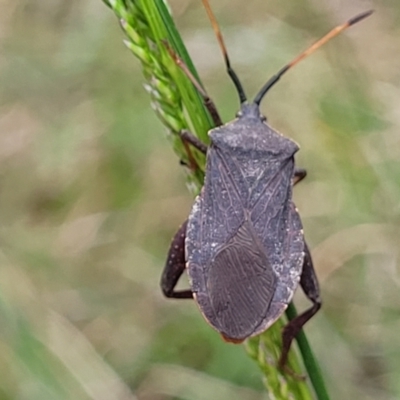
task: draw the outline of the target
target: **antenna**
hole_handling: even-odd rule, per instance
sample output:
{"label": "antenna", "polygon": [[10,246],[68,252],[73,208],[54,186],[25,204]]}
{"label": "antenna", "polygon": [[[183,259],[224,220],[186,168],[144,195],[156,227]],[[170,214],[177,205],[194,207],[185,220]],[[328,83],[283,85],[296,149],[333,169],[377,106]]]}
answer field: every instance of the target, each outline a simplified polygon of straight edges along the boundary
{"label": "antenna", "polygon": [[373,10],[369,10],[354,17],[349,20],[343,24],[338,26],[334,28],[324,36],[282,68],[277,74],[270,78],[267,82],[261,89],[254,99],[254,104],[259,105],[265,95],[269,90],[287,71],[306,57],[312,53],[331,39],[338,35],[346,29],[371,15],[373,12]]}
{"label": "antenna", "polygon": [[223,55],[227,71],[233,82],[235,86],[239,96],[240,102],[242,105],[247,99],[244,90],[240,81],[236,73],[231,67],[229,58],[219,26],[210,6],[208,0],[202,0],[204,8],[205,8],[216,36]]}

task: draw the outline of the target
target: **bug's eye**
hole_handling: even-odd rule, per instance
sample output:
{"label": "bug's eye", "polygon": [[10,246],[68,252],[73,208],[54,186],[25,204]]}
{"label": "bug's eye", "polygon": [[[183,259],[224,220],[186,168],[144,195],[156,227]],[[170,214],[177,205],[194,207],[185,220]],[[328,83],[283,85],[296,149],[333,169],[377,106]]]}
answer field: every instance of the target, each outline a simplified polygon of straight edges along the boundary
{"label": "bug's eye", "polygon": [[266,122],[267,121],[267,117],[263,115],[260,115],[260,118],[262,122]]}
{"label": "bug's eye", "polygon": [[236,113],[236,117],[238,118],[242,117],[243,114],[241,110]]}

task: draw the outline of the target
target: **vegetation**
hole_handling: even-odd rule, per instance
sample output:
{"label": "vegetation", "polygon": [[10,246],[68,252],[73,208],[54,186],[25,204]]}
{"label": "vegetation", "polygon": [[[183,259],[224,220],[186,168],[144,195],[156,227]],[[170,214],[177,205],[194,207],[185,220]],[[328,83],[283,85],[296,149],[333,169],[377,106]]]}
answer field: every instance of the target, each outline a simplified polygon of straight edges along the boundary
{"label": "vegetation", "polygon": [[[189,211],[192,198],[187,192],[182,168],[162,134],[165,128],[153,115],[143,83],[140,65],[120,43],[122,35],[111,12],[98,1],[40,2],[6,2],[1,8],[1,53],[0,173],[1,252],[0,307],[1,327],[0,366],[1,370],[0,399],[178,398],[265,399],[259,369],[240,346],[225,345],[203,320],[192,302],[165,302],[157,285],[170,238]],[[397,111],[397,58],[399,5],[387,1],[376,3],[374,16],[342,36],[289,73],[266,98],[262,106],[272,125],[301,144],[297,164],[308,169],[309,177],[296,188],[295,199],[301,213],[321,283],[324,302],[323,312],[305,327],[333,398],[394,399],[400,395],[397,377],[400,372],[398,332],[400,292],[398,288],[400,147]],[[239,0],[213,5],[224,32],[232,60],[249,93],[253,93],[286,62],[337,23],[361,11],[346,3],[341,9],[317,7],[312,1],[254,2],[244,10]],[[208,91],[216,102],[225,121],[231,119],[239,106],[204,11],[198,1],[173,2],[175,19]],[[309,305],[300,292],[295,301],[300,311]]]}

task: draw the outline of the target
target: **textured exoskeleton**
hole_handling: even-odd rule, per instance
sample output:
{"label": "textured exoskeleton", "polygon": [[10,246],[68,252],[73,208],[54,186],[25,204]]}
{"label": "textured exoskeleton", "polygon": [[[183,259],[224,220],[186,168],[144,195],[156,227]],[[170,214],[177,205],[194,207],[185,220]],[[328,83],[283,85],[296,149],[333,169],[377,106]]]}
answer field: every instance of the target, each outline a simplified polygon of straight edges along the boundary
{"label": "textured exoskeleton", "polygon": [[[164,293],[169,297],[193,297],[207,321],[228,341],[238,343],[265,330],[280,317],[291,300],[300,281],[308,297],[313,301],[314,305],[287,325],[283,335],[285,358],[293,338],[305,323],[320,307],[319,291],[309,251],[304,239],[302,226],[298,212],[292,200],[292,185],[306,175],[303,171],[295,169],[294,156],[298,149],[297,144],[273,130],[265,121],[257,105],[245,103],[242,107],[237,119],[223,126],[213,129],[209,133],[211,144],[207,149],[206,174],[204,186],[195,201],[188,219],[178,232],[171,246],[161,283]],[[185,262],[192,290],[182,291],[173,290],[185,267]],[[187,133],[183,137],[201,150],[201,145]]]}

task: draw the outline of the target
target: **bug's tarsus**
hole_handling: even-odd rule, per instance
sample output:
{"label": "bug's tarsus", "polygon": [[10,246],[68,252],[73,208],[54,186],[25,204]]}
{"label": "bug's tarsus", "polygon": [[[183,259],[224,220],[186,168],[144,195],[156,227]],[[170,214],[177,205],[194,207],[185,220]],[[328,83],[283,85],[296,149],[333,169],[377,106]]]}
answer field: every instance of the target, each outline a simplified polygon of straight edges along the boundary
{"label": "bug's tarsus", "polygon": [[208,0],[202,0],[205,9],[211,22],[212,27],[214,31],[221,49],[224,59],[227,71],[233,82],[237,90],[239,97],[240,103],[242,104],[246,102],[247,98],[242,85],[237,75],[231,66],[228,54],[223,38],[222,34],[214,14],[213,13]]}
{"label": "bug's tarsus", "polygon": [[306,170],[302,168],[297,168],[296,166],[294,173],[293,179],[292,180],[292,184],[293,186],[300,182],[301,181],[307,176],[307,172]]}
{"label": "bug's tarsus", "polygon": [[265,95],[269,90],[287,71],[306,57],[312,53],[331,39],[338,35],[346,29],[355,24],[359,22],[372,14],[374,10],[369,10],[358,15],[352,18],[346,22],[342,24],[337,26],[295,58],[289,63],[281,69],[278,73],[268,80],[266,84],[262,88],[256,96],[254,100],[255,105],[256,103],[258,106]]}
{"label": "bug's tarsus", "polygon": [[175,62],[178,67],[182,70],[195,87],[200,95],[202,96],[204,104],[211,116],[215,125],[218,126],[222,125],[222,122],[216,107],[214,103],[208,95],[200,83],[191,72],[183,60],[179,56],[172,48],[169,43],[165,40],[163,40],[163,43],[171,57]]}

